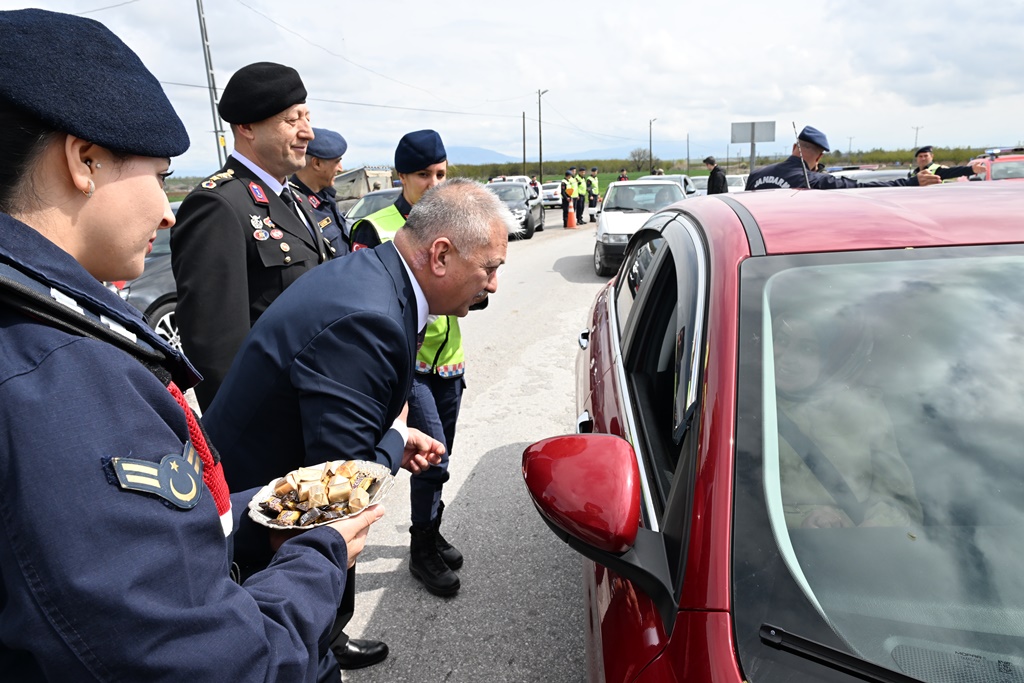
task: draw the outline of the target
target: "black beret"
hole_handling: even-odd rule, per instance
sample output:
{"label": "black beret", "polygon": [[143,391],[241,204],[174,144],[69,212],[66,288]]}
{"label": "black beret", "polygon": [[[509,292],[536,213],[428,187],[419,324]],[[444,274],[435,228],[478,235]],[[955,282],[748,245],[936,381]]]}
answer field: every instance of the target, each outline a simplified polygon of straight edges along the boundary
{"label": "black beret", "polygon": [[598,168],[596,167],[591,167],[590,171],[598,171]]}
{"label": "black beret", "polygon": [[338,133],[327,129],[317,128],[313,127],[313,131],[315,138],[308,143],[306,154],[315,157],[322,159],[336,159],[342,157],[347,150],[348,145],[345,139]]}
{"label": "black beret", "polygon": [[570,169],[568,170],[572,171],[577,170],[577,168],[576,166],[572,166],[568,168]]}
{"label": "black beret", "polygon": [[184,153],[190,145],[186,130],[156,79],[131,49],[101,23],[91,19],[37,9],[0,11],[0,99],[10,103],[55,129],[120,153],[152,157],[173,157]]}
{"label": "black beret", "polygon": [[821,148],[825,151],[830,151],[826,136],[820,131],[810,126],[805,126],[798,135],[798,139],[802,141],[808,142]]}
{"label": "black beret", "polygon": [[571,175],[571,171],[570,170],[566,170],[565,172],[565,176],[569,176]]}
{"label": "black beret", "polygon": [[706,165],[714,165],[718,164],[714,156],[709,156],[705,158],[704,159],[702,163]]}
{"label": "black beret", "polygon": [[920,154],[925,153],[933,153],[933,146],[927,145],[922,147],[915,152],[915,157]]}
{"label": "black beret", "polygon": [[305,103],[307,96],[307,92],[297,71],[290,67],[270,62],[258,62],[243,67],[234,73],[225,87],[218,106],[218,112],[225,121],[232,124],[249,124],[262,121],[283,111],[294,105]]}
{"label": "black beret", "polygon": [[439,134],[432,130],[427,129],[408,133],[401,138],[395,153],[395,170],[400,173],[413,173],[425,169],[429,166],[445,161],[447,157],[445,149]]}

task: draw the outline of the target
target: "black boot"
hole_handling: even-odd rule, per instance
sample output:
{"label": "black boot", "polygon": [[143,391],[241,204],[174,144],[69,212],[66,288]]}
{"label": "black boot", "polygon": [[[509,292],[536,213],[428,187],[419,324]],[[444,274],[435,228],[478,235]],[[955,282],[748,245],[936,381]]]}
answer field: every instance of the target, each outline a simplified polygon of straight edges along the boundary
{"label": "black boot", "polygon": [[435,543],[436,534],[434,525],[419,527],[414,525],[410,527],[411,539],[411,551],[410,570],[414,577],[423,582],[428,591],[435,595],[442,596],[452,596],[460,589],[460,579],[445,563],[438,552]]}
{"label": "black boot", "polygon": [[439,554],[445,563],[450,569],[455,570],[459,569],[463,566],[464,560],[462,553],[452,545],[441,535],[440,530],[444,508],[444,501],[439,501],[437,515],[433,523],[435,534],[435,544]]}

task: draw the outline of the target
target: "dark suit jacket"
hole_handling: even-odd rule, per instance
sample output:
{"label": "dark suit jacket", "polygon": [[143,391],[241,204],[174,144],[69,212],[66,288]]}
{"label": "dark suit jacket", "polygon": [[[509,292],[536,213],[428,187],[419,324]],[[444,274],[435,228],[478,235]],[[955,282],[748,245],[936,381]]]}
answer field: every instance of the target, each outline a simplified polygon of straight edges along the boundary
{"label": "dark suit jacket", "polygon": [[177,212],[177,222],[171,233],[172,264],[178,298],[175,314],[184,350],[204,378],[195,392],[204,411],[212,400],[230,366],[235,354],[252,325],[275,299],[300,276],[327,258],[325,245],[315,243],[309,231],[296,214],[275,195],[245,166],[232,157],[222,170],[191,191]]}
{"label": "dark suit jacket", "polygon": [[203,414],[203,424],[219,450],[228,484],[233,491],[263,485],[302,465],[313,465],[329,460],[359,459],[379,462],[397,473],[404,446],[400,435],[389,427],[401,412],[411,386],[416,351],[417,323],[416,302],[410,279],[392,242],[376,248],[361,250],[316,269],[284,292],[254,325],[209,410]]}

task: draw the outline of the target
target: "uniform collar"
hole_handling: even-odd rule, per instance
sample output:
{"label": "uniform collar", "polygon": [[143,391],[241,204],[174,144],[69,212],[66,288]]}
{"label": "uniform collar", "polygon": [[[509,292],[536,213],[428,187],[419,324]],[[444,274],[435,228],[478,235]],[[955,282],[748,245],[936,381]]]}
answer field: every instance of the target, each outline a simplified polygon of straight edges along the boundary
{"label": "uniform collar", "polygon": [[394,205],[404,219],[407,219],[412,209],[412,207],[406,199],[403,193],[399,193],[398,197],[395,202]]}
{"label": "uniform collar", "polygon": [[284,187],[280,181],[272,177],[264,170],[236,150],[232,150],[231,156],[248,169],[275,195],[279,195]]}

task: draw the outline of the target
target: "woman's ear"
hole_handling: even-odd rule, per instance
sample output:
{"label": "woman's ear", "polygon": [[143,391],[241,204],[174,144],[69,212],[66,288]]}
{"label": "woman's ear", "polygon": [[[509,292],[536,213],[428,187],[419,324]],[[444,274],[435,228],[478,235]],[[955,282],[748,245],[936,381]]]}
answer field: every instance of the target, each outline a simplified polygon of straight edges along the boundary
{"label": "woman's ear", "polygon": [[65,140],[65,155],[71,180],[75,188],[88,196],[95,190],[95,176],[99,163],[96,153],[99,149],[94,144],[69,134]]}

